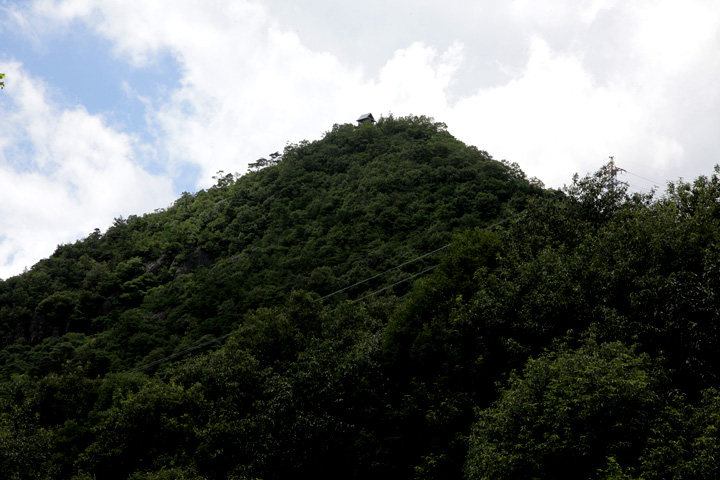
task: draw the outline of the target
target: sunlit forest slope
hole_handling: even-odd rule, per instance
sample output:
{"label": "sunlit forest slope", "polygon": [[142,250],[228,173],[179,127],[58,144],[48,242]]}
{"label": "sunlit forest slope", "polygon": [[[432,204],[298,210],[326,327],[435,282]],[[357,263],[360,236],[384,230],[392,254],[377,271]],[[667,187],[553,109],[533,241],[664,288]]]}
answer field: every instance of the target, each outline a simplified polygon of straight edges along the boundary
{"label": "sunlit forest slope", "polygon": [[557,192],[526,178],[521,169],[455,139],[442,124],[425,117],[389,117],[370,125],[335,125],[321,140],[293,145],[253,163],[247,175],[218,173],[214,187],[182,196],[172,206],[151,214],[116,219],[112,228],[64,246],[29,270],[0,284],[0,476],[11,479],[282,479],[287,478],[538,479],[617,479],[716,478],[720,470],[720,358],[716,352],[720,334],[720,179],[717,175],[671,184],[662,195],[631,194],[604,169]]}

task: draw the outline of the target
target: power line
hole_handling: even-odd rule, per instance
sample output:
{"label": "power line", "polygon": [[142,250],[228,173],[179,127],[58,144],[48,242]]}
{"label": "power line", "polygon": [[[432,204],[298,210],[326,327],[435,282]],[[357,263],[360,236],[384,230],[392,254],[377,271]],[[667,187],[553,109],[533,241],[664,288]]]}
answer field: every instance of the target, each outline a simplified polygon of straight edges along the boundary
{"label": "power line", "polygon": [[[221,341],[228,337],[230,333],[191,347],[189,347],[166,357],[153,361],[130,370],[129,373],[134,373],[153,366],[161,364],[190,352],[211,344]],[[354,284],[331,293],[315,301],[319,301],[330,297],[341,292],[374,279],[438,252],[452,245],[451,243],[419,256],[402,264],[363,280]],[[417,273],[407,277],[391,285],[375,291],[355,300],[351,301],[351,305],[364,299],[382,292],[426,273],[440,266],[436,265]],[[486,230],[506,222],[513,217],[509,217],[483,228]]]}
{"label": "power line", "polygon": [[322,297],[314,301],[320,301],[354,287],[367,282],[384,275],[388,273],[401,268],[409,264],[419,260],[435,253],[449,247],[452,244],[447,244],[437,249],[422,255],[390,269],[360,281],[356,283],[338,290]]}
{"label": "power line", "polygon": [[231,334],[227,334],[222,336],[192,347],[187,348],[179,352],[177,352],[169,356],[154,361],[135,368],[129,371],[129,373],[137,372],[146,368],[160,364],[189,352],[203,347],[222,340],[228,337]]}
{"label": "power line", "polygon": [[[321,301],[344,291],[367,282],[389,273],[428,256],[447,248],[453,244],[449,243],[437,249],[419,256],[402,264],[367,278],[349,286],[342,288],[313,301],[315,302]],[[483,228],[483,230],[487,230],[504,223],[515,217],[508,217]]]}
{"label": "power line", "polygon": [[652,183],[655,185],[660,185],[661,182],[657,182],[657,181],[646,178],[631,172],[627,171],[626,172],[626,173],[647,181]]}
{"label": "power line", "polygon": [[[221,336],[191,347],[189,347],[166,357],[153,361],[130,370],[129,373],[134,373],[153,366],[161,364],[190,352],[211,344],[221,341],[230,336],[230,333]],[[432,251],[419,256],[402,264],[334,292],[318,299],[316,301],[322,300],[353,287],[367,282],[381,276],[447,248],[452,245],[452,242]],[[439,264],[409,276],[386,287],[382,288],[350,302],[352,304],[356,303],[400,284],[406,282],[435,269]],[[484,231],[506,222],[514,217],[509,217],[483,228]]]}
{"label": "power line", "polygon": [[[420,272],[407,277],[403,279],[388,286],[370,293],[364,296],[354,300],[349,303],[353,304],[380,293],[402,283],[403,283],[437,268],[439,264],[428,268]],[[339,308],[338,306],[333,312]]]}
{"label": "power line", "polygon": [[[335,291],[317,299],[313,303],[326,299],[347,290],[370,281],[450,247],[453,243],[449,243],[432,251],[428,252],[387,270]],[[131,373],[137,372],[146,368],[160,364],[189,352],[220,341],[228,337],[231,334],[226,334],[198,345],[184,349],[171,355],[137,367],[129,371]],[[436,269],[440,264],[437,264],[422,271],[404,278],[390,285],[367,294],[350,302],[350,304],[353,304],[380,293],[405,282]],[[653,182],[653,181],[627,171],[614,165],[614,157],[610,157],[611,162],[608,168],[613,184],[618,183],[616,179],[617,172],[625,172],[647,181]],[[487,230],[502,224],[520,215],[518,214],[504,219],[487,226],[482,229]],[[635,185],[631,186],[643,190],[647,190]],[[333,312],[339,308],[338,306]]]}
{"label": "power line", "polygon": [[639,190],[649,193],[653,193],[654,192],[650,189],[633,184],[629,183],[625,183],[630,187],[632,187]]}
{"label": "power line", "polygon": [[[417,277],[437,268],[439,264],[428,268],[418,273],[409,276],[386,287],[382,288],[350,302],[350,304],[353,304],[389,289],[395,286]],[[453,244],[448,244],[432,252],[423,255],[401,265],[376,275],[370,278],[371,279],[377,277],[401,267],[418,259],[426,256],[448,247]],[[504,223],[515,217],[508,217],[483,228],[483,230],[487,230]],[[345,288],[337,291],[324,297],[325,298],[345,290],[350,287]],[[357,285],[363,283],[369,279],[354,284]],[[340,306],[331,311],[336,311]]]}

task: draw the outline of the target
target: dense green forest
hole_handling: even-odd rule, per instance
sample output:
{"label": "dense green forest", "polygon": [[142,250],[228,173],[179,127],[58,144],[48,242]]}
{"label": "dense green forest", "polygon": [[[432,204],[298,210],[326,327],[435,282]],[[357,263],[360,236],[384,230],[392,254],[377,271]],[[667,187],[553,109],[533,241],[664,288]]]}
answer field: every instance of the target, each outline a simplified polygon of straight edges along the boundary
{"label": "dense green forest", "polygon": [[0,470],[5,479],[276,479],[307,475],[318,478],[617,479],[716,478],[720,469],[720,357],[714,352],[720,336],[720,202],[719,174],[671,184],[661,196],[631,194],[605,169],[574,182],[562,191],[547,190],[520,170],[452,137],[444,125],[425,117],[389,117],[370,125],[335,125],[321,140],[293,145],[253,163],[247,175],[218,173],[214,187],[181,197],[170,207],[151,214],[116,219],[112,228],[64,246],[28,271],[0,283]]}

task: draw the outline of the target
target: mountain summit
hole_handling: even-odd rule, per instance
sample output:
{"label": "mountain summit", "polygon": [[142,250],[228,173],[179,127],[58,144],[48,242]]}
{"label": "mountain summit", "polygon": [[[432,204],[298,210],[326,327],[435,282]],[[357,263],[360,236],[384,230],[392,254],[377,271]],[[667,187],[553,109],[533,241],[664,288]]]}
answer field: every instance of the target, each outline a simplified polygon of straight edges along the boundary
{"label": "mountain summit", "polygon": [[465,479],[570,478],[609,479],[716,478],[720,472],[720,358],[716,352],[720,336],[720,247],[720,175],[670,184],[663,197],[629,193],[609,167],[574,181],[562,191],[546,191],[519,170],[453,138],[442,124],[425,117],[385,118],[359,125],[335,125],[321,140],[293,145],[252,163],[247,175],[218,173],[214,187],[181,197],[166,210],[122,220],[56,252],[25,273],[0,283],[0,470],[6,478],[143,480],[180,479],[382,478]]}

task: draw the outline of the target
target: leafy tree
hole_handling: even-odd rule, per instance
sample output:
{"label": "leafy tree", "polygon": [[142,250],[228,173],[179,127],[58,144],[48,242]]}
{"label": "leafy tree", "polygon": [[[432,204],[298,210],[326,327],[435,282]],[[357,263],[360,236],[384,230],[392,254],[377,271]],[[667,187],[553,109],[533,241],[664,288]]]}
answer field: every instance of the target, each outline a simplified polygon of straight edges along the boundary
{"label": "leafy tree", "polygon": [[545,190],[512,163],[495,161],[487,153],[457,141],[443,124],[426,117],[389,117],[370,125],[336,125],[320,140],[289,145],[246,175],[218,173],[214,187],[183,195],[167,209],[116,220],[108,230],[57,248],[54,254],[21,275],[0,282],[0,468],[17,478],[283,478],[300,473],[323,478],[462,478],[464,467],[469,478],[712,478],[716,477],[720,322],[719,178],[718,173],[689,182],[672,182],[664,196],[630,194],[606,169],[580,179],[562,191]]}
{"label": "leafy tree", "polygon": [[529,361],[522,376],[512,374],[507,388],[493,406],[480,412],[472,434],[466,472],[469,479],[538,478],[590,478],[611,457],[622,465],[637,467],[653,420],[658,416],[661,404],[658,388],[661,377],[647,355],[638,354],[620,342],[599,344],[590,341],[576,350],[551,353]]}
{"label": "leafy tree", "polygon": [[151,472],[137,472],[128,477],[131,480],[205,480],[208,478],[206,477],[198,475],[193,469],[173,468],[164,468]]}
{"label": "leafy tree", "polygon": [[709,479],[716,478],[720,469],[720,396],[716,389],[710,389],[703,392],[701,401],[696,405],[688,405],[686,400],[679,398],[666,407],[661,418],[655,422],[652,435],[643,456],[643,478],[652,479],[677,478]]}
{"label": "leafy tree", "polygon": [[3,473],[3,477],[11,480],[52,479],[57,470],[50,460],[50,448],[52,441],[51,432],[46,429],[27,424],[25,419],[7,420],[7,413],[0,417],[0,467]]}
{"label": "leafy tree", "polygon": [[124,479],[134,471],[158,468],[164,465],[188,465],[191,461],[186,452],[192,451],[197,441],[196,436],[197,424],[203,420],[203,399],[199,391],[199,386],[185,388],[179,385],[163,383],[157,380],[150,380],[135,393],[128,393],[114,400],[110,408],[102,412],[94,428],[94,442],[79,456],[79,462],[85,469],[101,478]]}

